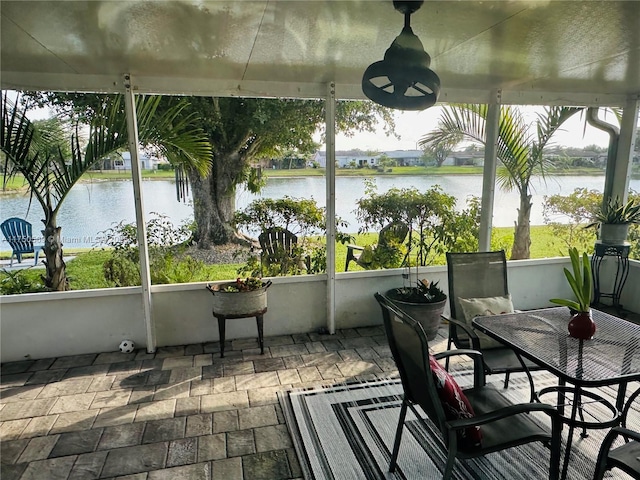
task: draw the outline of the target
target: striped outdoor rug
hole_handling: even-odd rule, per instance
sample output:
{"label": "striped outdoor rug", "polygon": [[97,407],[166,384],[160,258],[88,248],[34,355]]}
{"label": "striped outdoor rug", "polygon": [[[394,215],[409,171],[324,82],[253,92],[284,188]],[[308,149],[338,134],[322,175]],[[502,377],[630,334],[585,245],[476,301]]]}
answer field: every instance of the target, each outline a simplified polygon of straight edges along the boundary
{"label": "striped outdoor rug", "polygon": [[[446,457],[437,429],[432,425],[427,429],[408,411],[396,472],[388,474],[388,467],[401,404],[402,387],[399,378],[318,388],[293,390],[280,395],[280,401],[294,444],[306,480],[342,479],[346,480],[389,479],[425,480],[442,478]],[[491,454],[478,459],[456,462],[453,479],[501,480],[532,480],[548,478],[549,451],[539,442]],[[599,446],[608,430],[589,430],[589,437],[584,439],[575,430],[567,479],[575,480],[592,479]],[[529,387],[525,376],[512,376],[509,388],[502,391],[515,402],[528,402]],[[536,389],[556,384],[556,378],[547,373],[534,374]],[[640,431],[640,413],[637,401],[628,419],[628,427]],[[456,378],[463,388],[473,382],[470,374],[458,372]],[[614,403],[615,388],[602,388],[597,391]],[[631,478],[615,469],[608,478],[624,479]],[[636,383],[628,386],[627,395],[639,387]],[[498,375],[488,379],[498,383]],[[562,432],[566,437],[566,426]]]}

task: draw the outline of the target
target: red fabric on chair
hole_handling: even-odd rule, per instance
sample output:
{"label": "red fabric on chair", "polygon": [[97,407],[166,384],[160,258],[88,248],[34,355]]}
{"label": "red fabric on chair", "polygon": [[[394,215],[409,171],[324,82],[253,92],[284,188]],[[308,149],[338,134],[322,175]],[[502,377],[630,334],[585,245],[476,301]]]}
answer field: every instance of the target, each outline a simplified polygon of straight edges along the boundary
{"label": "red fabric on chair", "polygon": [[[447,419],[452,420],[463,418],[471,418],[475,416],[474,411],[468,399],[453,377],[444,369],[432,355],[430,355],[430,366],[433,373],[433,379]],[[471,447],[481,447],[482,433],[479,426],[475,426],[458,431],[458,441],[462,446]]]}

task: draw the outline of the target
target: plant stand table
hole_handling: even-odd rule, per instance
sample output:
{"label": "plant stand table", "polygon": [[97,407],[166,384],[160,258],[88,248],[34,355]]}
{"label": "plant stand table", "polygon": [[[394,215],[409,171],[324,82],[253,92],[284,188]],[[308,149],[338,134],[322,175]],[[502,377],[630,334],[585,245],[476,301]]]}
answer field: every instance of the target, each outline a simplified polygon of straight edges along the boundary
{"label": "plant stand table", "polygon": [[[622,308],[620,303],[620,299],[629,271],[629,260],[630,244],[627,243],[618,245],[603,244],[599,240],[595,244],[595,250],[591,260],[592,273],[594,285],[594,294],[593,305],[596,306],[600,303],[600,298],[611,298],[613,307],[621,314]],[[616,257],[617,267],[612,292],[608,293],[601,292],[600,281],[600,266],[605,256],[611,256]]]}
{"label": "plant stand table", "polygon": [[257,325],[259,346],[260,346],[261,354],[264,354],[263,327],[263,316],[267,309],[266,307],[257,311],[244,314],[220,314],[213,311],[213,316],[217,319],[219,332],[220,346],[220,357],[223,358],[224,356],[225,341],[226,321],[228,319],[234,319],[254,317],[255,315]]}

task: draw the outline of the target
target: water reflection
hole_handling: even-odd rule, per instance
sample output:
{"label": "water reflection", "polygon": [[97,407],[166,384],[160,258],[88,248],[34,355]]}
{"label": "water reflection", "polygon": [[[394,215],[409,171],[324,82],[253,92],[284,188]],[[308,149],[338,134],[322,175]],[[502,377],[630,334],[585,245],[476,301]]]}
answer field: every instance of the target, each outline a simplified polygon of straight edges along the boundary
{"label": "water reflection", "polygon": [[[65,200],[58,218],[58,224],[62,226],[63,242],[67,247],[89,247],[94,246],[98,232],[103,231],[120,221],[135,222],[135,216],[132,181],[104,181],[76,185]],[[469,195],[481,196],[482,178],[477,175],[451,175],[447,176],[372,176],[380,193],[394,187],[413,187],[424,190],[438,184],[442,186],[444,191],[455,196],[459,206],[463,205]],[[271,178],[259,196],[239,189],[237,196],[237,209],[245,208],[255,197],[280,198],[286,195],[297,198],[314,198],[320,206],[325,206],[326,187],[324,177],[299,177],[295,178]],[[145,213],[157,212],[168,216],[176,226],[194,217],[191,204],[179,203],[176,199],[174,181],[143,181],[143,198]],[[577,186],[603,191],[604,176],[567,176],[533,180],[534,191],[531,221],[532,225],[543,224],[542,209],[543,196],[559,193],[568,196]],[[354,213],[357,200],[364,196],[365,177],[337,177],[336,182],[336,214],[350,223],[349,230],[355,232],[359,228]],[[15,216],[28,219],[34,226],[34,233],[40,231],[42,214],[39,204],[33,203],[28,214],[29,197],[24,195],[0,196],[1,219]],[[505,193],[496,188],[496,199],[494,209],[494,226],[512,226],[517,217],[519,198],[516,193]],[[640,190],[640,180],[630,180],[630,189]],[[0,250],[8,250],[9,246],[3,238]]]}

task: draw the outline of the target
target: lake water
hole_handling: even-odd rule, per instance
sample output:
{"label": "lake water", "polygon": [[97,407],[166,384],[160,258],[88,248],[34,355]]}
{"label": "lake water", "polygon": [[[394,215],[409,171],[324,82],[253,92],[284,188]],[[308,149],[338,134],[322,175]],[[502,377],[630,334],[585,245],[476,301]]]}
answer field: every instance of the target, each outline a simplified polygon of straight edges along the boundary
{"label": "lake water", "polygon": [[[123,220],[128,223],[135,221],[132,181],[109,181],[77,184],[65,200],[58,217],[58,225],[62,226],[63,243],[68,247],[95,247],[98,234]],[[469,195],[481,196],[482,177],[477,175],[446,175],[442,176],[373,176],[379,192],[383,192],[393,187],[414,187],[425,190],[437,184],[458,199],[458,205],[463,206]],[[313,198],[321,206],[325,206],[325,177],[299,177],[295,178],[270,178],[260,195],[255,195],[240,189],[237,194],[237,208],[242,209],[254,199],[260,197],[280,198],[286,195],[296,198]],[[143,197],[146,213],[157,212],[168,216],[176,226],[193,217],[191,203],[179,203],[176,199],[174,181],[143,181]],[[535,225],[543,225],[542,206],[544,195],[560,194],[569,195],[577,186],[602,191],[604,183],[604,176],[563,176],[534,181],[533,204],[531,223]],[[350,223],[349,231],[356,232],[358,227],[354,212],[357,200],[364,196],[364,177],[336,177],[336,214]],[[33,203],[28,211],[29,195],[5,195],[0,198],[0,216],[2,220],[14,216],[28,219],[34,225],[34,237],[41,231],[43,215],[39,203]],[[517,193],[506,193],[496,188],[494,226],[512,226],[516,220],[519,201]],[[636,191],[640,190],[640,180],[630,180],[630,188]],[[9,250],[6,240],[2,238],[0,250]]]}

